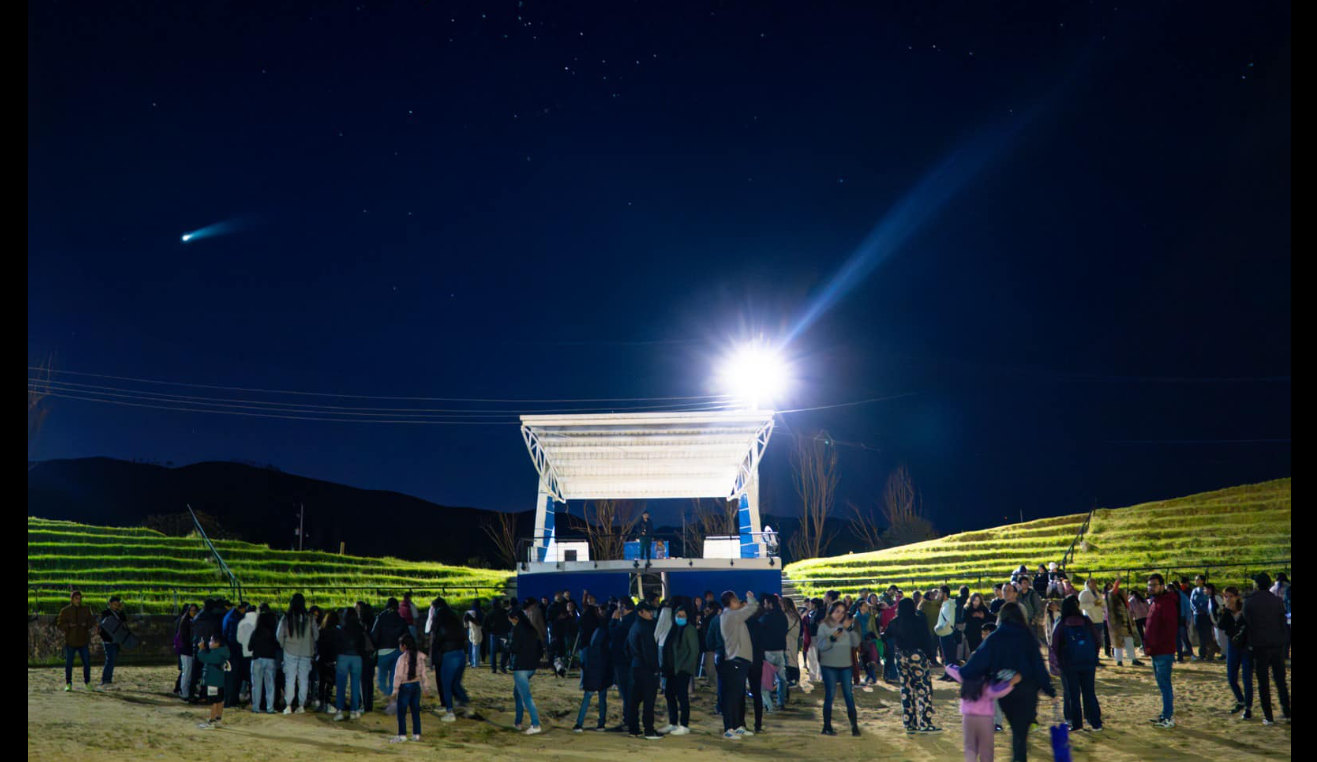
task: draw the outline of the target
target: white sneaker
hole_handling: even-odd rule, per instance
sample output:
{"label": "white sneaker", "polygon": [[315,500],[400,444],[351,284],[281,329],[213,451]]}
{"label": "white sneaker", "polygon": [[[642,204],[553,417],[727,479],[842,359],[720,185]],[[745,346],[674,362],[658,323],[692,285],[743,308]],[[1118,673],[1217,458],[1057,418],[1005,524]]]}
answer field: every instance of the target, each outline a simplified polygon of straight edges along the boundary
{"label": "white sneaker", "polygon": [[669,734],[676,736],[689,734],[690,732],[689,728],[685,726],[676,726]]}
{"label": "white sneaker", "polygon": [[734,730],[729,730],[724,732],[723,738],[727,740],[741,740],[741,736],[737,734]]}
{"label": "white sneaker", "polygon": [[743,726],[736,729],[735,732],[739,735],[745,737],[751,737],[755,734]]}
{"label": "white sneaker", "polygon": [[304,707],[300,706],[293,712],[296,714],[304,714],[306,711]]}
{"label": "white sneaker", "polygon": [[402,743],[407,741],[407,736],[403,735],[398,735],[390,738],[388,743]]}
{"label": "white sneaker", "polygon": [[198,729],[212,729],[213,727],[209,721],[203,721],[198,724]]}
{"label": "white sneaker", "polygon": [[455,722],[457,718],[454,713],[450,712],[445,712],[441,717],[442,722]]}
{"label": "white sneaker", "polygon": [[289,715],[293,714],[293,708],[289,705],[281,712],[285,715]]}
{"label": "white sneaker", "polygon": [[363,713],[363,712],[359,710],[350,713],[350,719],[356,721],[354,720],[359,720]]}
{"label": "white sneaker", "polygon": [[420,742],[421,738],[420,734],[413,734],[411,738],[412,742]]}
{"label": "white sneaker", "polygon": [[346,715],[341,711],[337,711],[333,716],[332,720],[336,722],[340,722],[344,720]]}
{"label": "white sneaker", "polygon": [[1160,723],[1156,723],[1158,727],[1166,729],[1173,728],[1176,726],[1175,720],[1172,718],[1164,718]]}
{"label": "white sneaker", "polygon": [[672,732],[677,729],[678,725],[668,724],[664,726],[659,728],[655,731],[660,735],[665,735]]}
{"label": "white sneaker", "polygon": [[523,732],[527,735],[534,735],[543,732],[541,726],[533,725]]}

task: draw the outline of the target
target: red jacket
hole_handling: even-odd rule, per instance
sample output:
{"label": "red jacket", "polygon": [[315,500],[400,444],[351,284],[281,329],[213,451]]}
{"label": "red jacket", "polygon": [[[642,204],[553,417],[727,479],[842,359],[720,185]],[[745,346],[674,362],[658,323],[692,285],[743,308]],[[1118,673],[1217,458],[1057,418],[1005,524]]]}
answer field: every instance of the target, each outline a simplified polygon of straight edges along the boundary
{"label": "red jacket", "polygon": [[1179,601],[1180,593],[1177,588],[1168,587],[1161,595],[1149,598],[1150,608],[1146,623],[1143,641],[1147,656],[1172,655],[1176,654],[1176,641],[1179,624]]}

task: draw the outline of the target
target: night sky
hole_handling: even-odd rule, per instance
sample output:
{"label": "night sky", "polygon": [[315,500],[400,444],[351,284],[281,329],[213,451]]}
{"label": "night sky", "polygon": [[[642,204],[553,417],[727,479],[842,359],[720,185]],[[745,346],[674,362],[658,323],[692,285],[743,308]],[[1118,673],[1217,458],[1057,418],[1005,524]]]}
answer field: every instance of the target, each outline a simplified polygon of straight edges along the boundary
{"label": "night sky", "polygon": [[[890,468],[907,462],[936,525],[949,531],[1183,494],[1291,474],[1291,8],[1289,3],[859,2],[503,2],[209,3],[30,2],[28,9],[28,365],[50,356],[65,384],[30,458],[109,456],[177,463],[239,458],[361,487],[391,489],[446,504],[531,509],[537,480],[509,410],[715,404],[717,359],[745,338],[785,345],[796,375],[780,410],[880,401],[783,414],[763,468],[765,513],[794,512],[786,455],[793,438],[825,429],[841,444],[841,498],[872,505]],[[326,422],[324,406],[442,410],[417,423]],[[150,381],[361,396],[321,397],[146,383]],[[548,403],[370,399],[383,397],[589,401]],[[283,419],[198,411],[282,411]],[[183,243],[179,236],[214,224],[221,231]]]}

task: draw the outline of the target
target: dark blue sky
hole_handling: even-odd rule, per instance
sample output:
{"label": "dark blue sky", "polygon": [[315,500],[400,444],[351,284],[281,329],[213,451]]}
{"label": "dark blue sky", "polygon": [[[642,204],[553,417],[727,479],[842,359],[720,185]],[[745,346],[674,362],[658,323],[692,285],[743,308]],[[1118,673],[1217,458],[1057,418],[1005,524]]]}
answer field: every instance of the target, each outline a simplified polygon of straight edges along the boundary
{"label": "dark blue sky", "polygon": [[[714,361],[733,341],[757,333],[779,340],[816,304],[827,306],[788,346],[800,377],[781,408],[805,408],[906,393],[897,400],[785,415],[764,467],[766,512],[794,511],[785,455],[791,436],[826,428],[842,447],[842,497],[871,503],[892,466],[907,462],[937,524],[949,530],[1180,494],[1291,474],[1291,11],[1289,3],[1164,3],[1127,9],[1106,3],[579,3],[511,2],[322,3],[298,13],[299,4],[46,2],[28,6],[28,355],[69,371],[223,386],[382,396],[561,399],[710,395]],[[536,477],[514,426],[329,423],[121,406],[55,398],[35,458],[103,455],[177,462],[239,457],[353,485],[402,491],[443,503],[509,509],[532,508]],[[302,398],[63,376],[59,380],[134,390],[116,400],[159,405],[159,392],[234,400],[481,409],[490,405]],[[828,284],[883,221],[904,231],[824,303]],[[235,231],[183,245],[181,233],[234,219]]]}

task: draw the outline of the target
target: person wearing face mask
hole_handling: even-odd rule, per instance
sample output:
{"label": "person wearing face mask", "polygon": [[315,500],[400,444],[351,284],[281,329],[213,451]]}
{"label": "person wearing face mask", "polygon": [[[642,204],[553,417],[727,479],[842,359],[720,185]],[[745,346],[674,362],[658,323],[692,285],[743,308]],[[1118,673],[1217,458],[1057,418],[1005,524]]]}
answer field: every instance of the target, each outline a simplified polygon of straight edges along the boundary
{"label": "person wearing face mask", "polygon": [[658,729],[658,734],[684,735],[689,733],[690,710],[689,697],[691,680],[698,668],[699,654],[699,637],[688,605],[684,603],[675,608],[673,621],[663,645],[662,671],[666,679],[664,692],[668,710],[669,722],[666,726]]}

